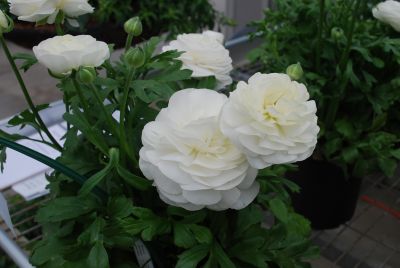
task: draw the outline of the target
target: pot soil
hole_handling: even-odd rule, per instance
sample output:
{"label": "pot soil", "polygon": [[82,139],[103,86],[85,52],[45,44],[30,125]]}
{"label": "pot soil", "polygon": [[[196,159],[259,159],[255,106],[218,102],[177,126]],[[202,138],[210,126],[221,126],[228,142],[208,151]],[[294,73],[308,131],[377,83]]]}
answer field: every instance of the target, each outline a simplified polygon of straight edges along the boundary
{"label": "pot soil", "polygon": [[336,228],[348,221],[353,217],[359,195],[362,182],[362,178],[351,177],[346,178],[342,170],[337,166],[325,161],[320,161],[309,159],[300,163],[298,171],[292,171],[286,175],[301,187],[300,193],[292,194],[292,200],[294,208],[297,213],[301,214],[311,221],[312,228],[319,230]]}

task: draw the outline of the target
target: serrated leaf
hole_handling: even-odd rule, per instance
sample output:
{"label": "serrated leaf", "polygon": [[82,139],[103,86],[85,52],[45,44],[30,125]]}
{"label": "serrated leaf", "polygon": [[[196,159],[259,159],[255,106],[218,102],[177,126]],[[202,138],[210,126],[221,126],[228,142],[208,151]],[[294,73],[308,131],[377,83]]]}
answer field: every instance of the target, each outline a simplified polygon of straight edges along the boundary
{"label": "serrated leaf", "polygon": [[198,265],[207,255],[209,251],[209,246],[205,245],[198,245],[194,247],[188,250],[187,250],[178,256],[178,261],[175,267],[176,268],[194,268],[198,267]]}
{"label": "serrated leaf", "polygon": [[43,207],[39,209],[35,217],[36,221],[41,222],[56,222],[75,218],[88,213],[96,207],[96,203],[92,199],[84,198],[74,196],[72,197],[62,197],[52,200]]}
{"label": "serrated leaf", "polygon": [[174,223],[173,227],[174,237],[174,243],[179,247],[185,248],[189,248],[193,247],[196,243],[196,241],[188,225],[179,223]]}
{"label": "serrated leaf", "polygon": [[23,53],[14,53],[13,55],[13,59],[16,60],[22,60],[23,62],[20,66],[19,68],[21,69],[25,72],[29,70],[30,68],[31,67],[38,62],[38,61],[34,55],[33,54]]}
{"label": "serrated leaf", "polygon": [[133,207],[132,200],[129,199],[124,196],[115,196],[117,197],[112,197],[109,202],[107,208],[107,212],[110,217],[119,218],[123,218],[128,216],[132,213]]}
{"label": "serrated leaf", "polygon": [[96,242],[96,243],[92,248],[90,252],[87,260],[87,264],[89,268],[108,268],[109,266],[109,261],[107,252],[105,248],[104,247],[102,242]]}
{"label": "serrated leaf", "polygon": [[124,181],[133,187],[139,190],[144,191],[150,188],[151,187],[151,183],[150,181],[146,179],[136,175],[130,172],[124,168],[120,165],[117,166],[117,171],[118,173]]}
{"label": "serrated leaf", "polygon": [[119,157],[118,151],[113,149],[111,150],[110,151],[110,160],[106,167],[92,176],[84,183],[79,192],[80,195],[86,195],[90,193],[112,170],[118,165]]}
{"label": "serrated leaf", "polygon": [[269,201],[269,207],[271,211],[278,219],[284,223],[286,223],[288,220],[288,210],[286,205],[281,199],[277,198],[273,198],[273,199]]}
{"label": "serrated leaf", "polygon": [[213,253],[216,259],[220,266],[220,267],[229,268],[236,268],[236,266],[235,265],[227,255],[223,249],[219,244],[220,243],[215,242],[213,247],[212,250]]}

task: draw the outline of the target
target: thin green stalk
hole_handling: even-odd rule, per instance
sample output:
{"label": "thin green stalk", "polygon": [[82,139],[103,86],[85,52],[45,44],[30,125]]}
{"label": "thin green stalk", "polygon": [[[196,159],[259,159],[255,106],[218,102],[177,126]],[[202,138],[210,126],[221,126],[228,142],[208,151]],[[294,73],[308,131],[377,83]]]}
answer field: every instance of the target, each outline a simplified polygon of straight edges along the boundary
{"label": "thin green stalk", "polygon": [[82,90],[76,77],[74,73],[73,76],[73,83],[76,90],[81,103],[84,110],[84,111],[88,112],[89,110],[89,106],[86,99],[85,98],[83,94]]}
{"label": "thin green stalk", "polygon": [[[71,113],[70,112],[70,101],[69,94],[66,92],[64,92],[64,101],[67,114]],[[67,130],[70,130],[70,124],[71,123],[67,122]]]}
{"label": "thin green stalk", "polygon": [[118,130],[117,130],[112,117],[109,113],[108,114],[105,108],[104,103],[101,99],[101,97],[99,94],[98,90],[93,83],[90,83],[89,86],[93,92],[98,103],[101,108],[102,111],[109,126],[110,130],[114,136],[115,135],[117,138],[119,137]]}
{"label": "thin green stalk", "polygon": [[[80,184],[84,184],[87,179],[86,177],[81,175],[68,167],[42,154],[27,147],[6,139],[0,137],[0,144],[23,154],[44,164],[63,174],[67,176],[75,181]],[[93,192],[102,198],[106,197],[106,193],[99,188],[95,188]]]}
{"label": "thin green stalk", "polygon": [[125,45],[125,52],[127,52],[131,46],[132,44],[133,38],[133,34],[128,34]]}
{"label": "thin green stalk", "polygon": [[120,142],[121,146],[126,150],[121,150],[121,161],[124,162],[125,160],[125,152],[126,152],[131,160],[133,160],[137,168],[138,164],[138,163],[134,155],[130,152],[129,147],[126,136],[125,127],[125,121],[129,92],[130,84],[133,78],[134,74],[134,70],[132,68],[129,72],[124,89],[123,94],[122,100],[120,108]]}
{"label": "thin green stalk", "polygon": [[39,125],[41,130],[46,134],[52,143],[54,148],[60,151],[62,151],[62,147],[52,135],[45,124],[40,116],[38,111],[35,106],[30,96],[23,79],[18,69],[12,56],[4,39],[3,35],[0,34],[0,43],[4,50],[6,56],[17,79],[21,89],[29,107],[37,121]]}
{"label": "thin green stalk", "polygon": [[64,33],[63,29],[61,25],[61,23],[57,22],[55,23],[56,31],[57,35],[61,36],[65,34]]}
{"label": "thin green stalk", "polygon": [[344,75],[347,64],[349,60],[350,51],[353,40],[353,35],[356,21],[358,17],[360,7],[362,0],[357,0],[354,7],[353,14],[352,18],[351,18],[349,30],[347,34],[347,43],[345,48],[342,54],[338,65],[340,70],[342,73],[342,80],[338,91],[339,91],[335,98],[329,104],[326,116],[326,125],[329,129],[334,124],[338,110],[339,110],[340,103],[345,94],[346,89],[348,84],[349,78]]}
{"label": "thin green stalk", "polygon": [[320,72],[321,64],[321,55],[323,43],[322,40],[322,35],[324,23],[325,15],[325,0],[321,0],[319,1],[320,9],[319,23],[318,30],[318,38],[317,49],[316,53],[317,53],[316,57],[317,63],[316,61],[316,66],[317,72]]}

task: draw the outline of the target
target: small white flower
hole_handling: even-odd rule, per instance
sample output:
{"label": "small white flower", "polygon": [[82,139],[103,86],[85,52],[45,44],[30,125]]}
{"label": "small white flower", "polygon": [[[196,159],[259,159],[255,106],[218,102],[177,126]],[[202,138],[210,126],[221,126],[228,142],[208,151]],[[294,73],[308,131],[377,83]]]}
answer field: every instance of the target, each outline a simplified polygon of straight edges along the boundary
{"label": "small white flower", "polygon": [[316,105],[314,101],[310,101],[306,87],[302,84],[291,80],[287,74],[265,74],[257,73],[249,79],[248,84],[244,82],[239,82],[235,91],[231,93],[229,100],[222,110],[220,121],[221,130],[240,149],[245,153],[251,165],[256,168],[261,169],[276,164],[291,163],[304,160],[311,155],[316,145],[319,128],[317,124]]}
{"label": "small white flower", "polygon": [[10,12],[18,17],[19,20],[31,22],[38,22],[44,20],[50,24],[54,23],[59,11],[65,12],[64,13],[67,18],[74,18],[88,13],[92,13],[94,9],[88,2],[88,0],[8,0],[10,7]]}
{"label": "small white flower", "polygon": [[203,89],[185,89],[174,94],[170,99],[168,107],[161,110],[155,121],[148,123],[143,130],[142,137],[143,146],[140,152],[139,166],[146,178],[153,180],[161,198],[164,202],[190,210],[198,210],[206,207],[213,210],[242,209],[251,203],[259,192],[259,184],[255,180],[258,171],[250,166],[245,157],[220,131],[218,125],[218,118],[222,107],[227,100],[226,96],[211,90]]}
{"label": "small white flower", "polygon": [[395,1],[391,0],[387,0],[387,1],[379,3],[376,7],[373,8],[372,12],[374,17],[384,23],[391,25],[395,30],[400,32],[400,2]]}
{"label": "small white flower", "polygon": [[0,32],[1,34],[2,30],[7,29],[9,27],[9,23],[7,18],[5,14],[4,14],[2,10],[0,10]]}
{"label": "small white flower", "polygon": [[162,51],[177,50],[184,53],[179,58],[183,63],[183,68],[188,69],[193,71],[192,77],[200,77],[215,76],[218,83],[218,88],[222,88],[232,83],[232,78],[230,77],[230,73],[233,68],[232,65],[232,60],[227,49],[222,45],[224,37],[221,33],[210,31],[206,31],[201,34],[194,33],[190,34],[184,34],[178,35],[177,40],[172,41],[169,45],[163,47]]}
{"label": "small white flower", "polygon": [[87,35],[72,36],[70,35],[66,35],[62,36],[57,36],[43,41],[32,49],[39,62],[56,74],[66,74],[81,67],[97,67],[101,65],[110,57],[110,53],[108,45],[105,43],[97,40],[91,36]]}

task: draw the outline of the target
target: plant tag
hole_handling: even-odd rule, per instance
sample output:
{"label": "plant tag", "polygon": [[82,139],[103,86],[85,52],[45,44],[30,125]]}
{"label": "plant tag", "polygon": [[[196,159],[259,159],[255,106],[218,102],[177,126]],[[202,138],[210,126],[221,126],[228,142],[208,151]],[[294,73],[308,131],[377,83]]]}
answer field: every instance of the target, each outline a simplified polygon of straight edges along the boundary
{"label": "plant tag", "polygon": [[134,245],[134,250],[139,266],[145,268],[154,268],[154,265],[152,261],[151,262],[151,257],[149,251],[141,240],[137,240]]}

